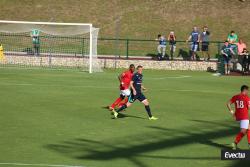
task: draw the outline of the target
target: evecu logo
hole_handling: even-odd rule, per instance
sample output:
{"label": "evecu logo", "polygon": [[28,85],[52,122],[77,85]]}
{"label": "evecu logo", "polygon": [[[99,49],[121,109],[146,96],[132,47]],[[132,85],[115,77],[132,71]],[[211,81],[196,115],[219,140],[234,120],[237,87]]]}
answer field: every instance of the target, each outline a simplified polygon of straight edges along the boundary
{"label": "evecu logo", "polygon": [[239,151],[235,150],[222,150],[221,153],[221,159],[224,160],[250,160],[250,151],[248,150],[237,150]]}
{"label": "evecu logo", "polygon": [[241,159],[245,158],[245,153],[239,153],[241,152],[235,153],[225,152],[225,158],[229,158],[230,159],[231,158],[236,159],[234,158]]}

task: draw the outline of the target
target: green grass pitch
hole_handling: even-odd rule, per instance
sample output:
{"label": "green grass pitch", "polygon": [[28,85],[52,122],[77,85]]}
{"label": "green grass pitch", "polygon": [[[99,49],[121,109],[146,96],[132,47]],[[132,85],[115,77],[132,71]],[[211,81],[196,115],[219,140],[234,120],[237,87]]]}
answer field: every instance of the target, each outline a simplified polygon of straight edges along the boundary
{"label": "green grass pitch", "polygon": [[[77,165],[89,167],[166,167],[192,167],[196,166],[205,167],[240,167],[249,165],[249,161],[220,161],[220,150],[229,146],[240,126],[233,121],[225,106],[227,100],[234,94],[239,92],[239,87],[243,84],[249,84],[249,77],[214,77],[210,73],[202,72],[167,71],[144,71],[144,85],[149,89],[145,94],[149,100],[153,115],[160,118],[156,121],[149,121],[142,105],[138,101],[123,113],[121,118],[113,120],[109,112],[102,107],[111,103],[119,94],[117,76],[121,70],[107,70],[102,73],[89,74],[75,70],[64,70],[5,68],[0,68],[0,166],[19,166],[15,163],[27,164],[70,165]],[[243,149],[247,149],[247,142],[245,137],[239,146]]]}

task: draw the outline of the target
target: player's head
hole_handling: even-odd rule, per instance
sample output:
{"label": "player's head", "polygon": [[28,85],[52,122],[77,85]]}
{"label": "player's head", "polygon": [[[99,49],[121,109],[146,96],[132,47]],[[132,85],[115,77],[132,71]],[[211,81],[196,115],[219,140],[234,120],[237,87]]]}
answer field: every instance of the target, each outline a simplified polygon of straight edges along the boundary
{"label": "player's head", "polygon": [[242,85],[241,88],[241,93],[246,94],[248,94],[248,89],[250,88],[246,85]]}
{"label": "player's head", "polygon": [[134,64],[130,64],[129,69],[130,71],[134,72],[135,70],[135,65]]}
{"label": "player's head", "polygon": [[141,74],[143,69],[143,66],[139,65],[137,67],[137,72]]}
{"label": "player's head", "polygon": [[159,38],[163,35],[160,34],[158,34],[158,38]]}

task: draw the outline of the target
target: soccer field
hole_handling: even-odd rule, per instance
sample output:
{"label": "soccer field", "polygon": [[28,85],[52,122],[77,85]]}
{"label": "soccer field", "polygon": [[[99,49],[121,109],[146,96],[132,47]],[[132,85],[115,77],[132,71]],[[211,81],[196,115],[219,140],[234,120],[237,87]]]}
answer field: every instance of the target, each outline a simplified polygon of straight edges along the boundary
{"label": "soccer field", "polygon": [[[249,161],[220,161],[220,150],[229,147],[239,129],[239,125],[232,119],[225,105],[227,100],[233,95],[239,92],[241,84],[249,84],[250,77],[217,77],[205,72],[169,71],[144,71],[144,86],[149,89],[145,94],[149,100],[153,115],[160,119],[156,121],[148,121],[143,105],[138,102],[122,113],[121,118],[114,120],[107,109],[102,108],[114,101],[119,94],[117,76],[122,70],[107,70],[102,73],[90,74],[74,70],[30,69],[10,68],[0,68],[0,167],[27,166],[42,166],[67,167],[71,166],[96,167],[190,167],[198,166],[203,167],[236,167],[249,166]],[[239,147],[247,150],[247,142],[245,137]]]}

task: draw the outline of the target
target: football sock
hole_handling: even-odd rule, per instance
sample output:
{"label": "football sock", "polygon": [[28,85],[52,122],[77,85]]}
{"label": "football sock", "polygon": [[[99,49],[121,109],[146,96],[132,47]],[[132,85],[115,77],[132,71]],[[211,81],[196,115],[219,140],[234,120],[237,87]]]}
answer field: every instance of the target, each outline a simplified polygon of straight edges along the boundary
{"label": "football sock", "polygon": [[127,108],[127,105],[126,104],[124,105],[117,110],[115,111],[118,112],[119,112]]}
{"label": "football sock", "polygon": [[238,133],[236,137],[234,142],[236,143],[234,144],[238,144],[244,136],[245,134],[241,132],[239,133]]}
{"label": "football sock", "polygon": [[116,99],[115,102],[109,107],[115,108],[115,106],[117,106],[123,99],[120,97]]}
{"label": "football sock", "polygon": [[149,105],[147,106],[145,106],[145,108],[149,117],[153,117],[152,116]]}
{"label": "football sock", "polygon": [[250,143],[250,130],[247,131],[247,137],[249,145]]}
{"label": "football sock", "polygon": [[128,98],[125,98],[125,100],[119,103],[119,106],[123,106],[124,105],[128,102]]}

